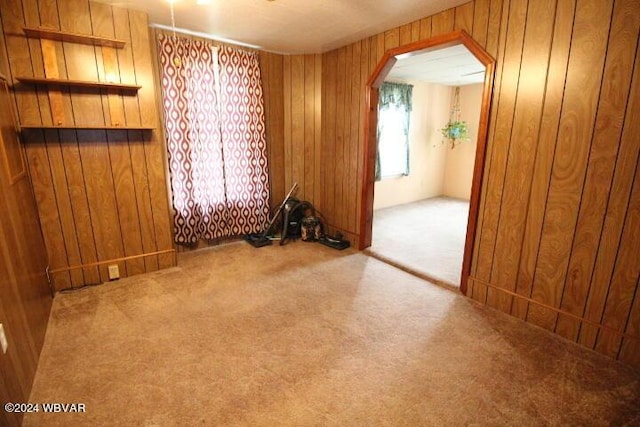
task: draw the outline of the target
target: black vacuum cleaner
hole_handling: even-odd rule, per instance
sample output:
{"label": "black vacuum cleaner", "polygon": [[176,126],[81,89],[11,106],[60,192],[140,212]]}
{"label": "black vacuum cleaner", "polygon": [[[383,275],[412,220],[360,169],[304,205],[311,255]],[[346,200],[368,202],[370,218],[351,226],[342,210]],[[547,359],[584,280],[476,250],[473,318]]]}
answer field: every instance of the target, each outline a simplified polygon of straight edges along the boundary
{"label": "black vacuum cleaner", "polygon": [[290,198],[294,194],[298,187],[298,183],[294,183],[292,187],[288,193],[285,197],[283,201],[270,220],[268,224],[262,233],[255,233],[246,235],[245,239],[248,243],[257,248],[270,245],[272,244],[272,240],[269,238],[269,234],[275,222],[282,212]]}

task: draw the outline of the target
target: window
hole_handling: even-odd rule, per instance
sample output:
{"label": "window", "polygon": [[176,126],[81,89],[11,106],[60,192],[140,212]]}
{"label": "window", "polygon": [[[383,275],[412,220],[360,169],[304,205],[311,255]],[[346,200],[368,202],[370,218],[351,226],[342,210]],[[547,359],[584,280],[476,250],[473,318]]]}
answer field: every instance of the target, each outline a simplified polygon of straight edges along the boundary
{"label": "window", "polygon": [[258,232],[268,220],[269,206],[269,191],[262,87],[257,54],[224,46],[218,47],[202,40],[173,37],[160,34],[158,38],[162,73],[163,101],[174,218],[175,242],[180,243],[192,243],[202,239],[209,240]]}
{"label": "window", "polygon": [[409,134],[412,90],[412,85],[384,82],[380,88],[379,93],[378,128],[378,145],[376,171],[376,180],[387,177],[409,174]]}

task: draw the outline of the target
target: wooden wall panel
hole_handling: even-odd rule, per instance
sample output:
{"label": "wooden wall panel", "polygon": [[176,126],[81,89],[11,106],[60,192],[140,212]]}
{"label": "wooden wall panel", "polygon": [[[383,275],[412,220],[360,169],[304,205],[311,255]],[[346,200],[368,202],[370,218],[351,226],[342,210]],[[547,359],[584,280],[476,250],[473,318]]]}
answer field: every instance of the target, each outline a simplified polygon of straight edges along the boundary
{"label": "wooden wall panel", "polygon": [[[166,181],[164,145],[158,131],[67,129],[63,130],[24,130],[23,135],[29,165],[56,290],[108,281],[107,264],[118,264],[122,277],[175,265]],[[11,61],[9,73],[14,85],[15,98],[20,122],[35,125],[51,125],[57,108],[62,108],[63,124],[88,127],[110,125],[159,127],[155,81],[147,17],[144,13],[125,10],[83,0],[2,0],[2,16],[3,30],[9,42],[2,45]],[[52,73],[62,78],[97,81],[114,80],[143,86],[137,94],[123,95],[119,92],[37,87],[14,83],[16,76],[52,76]],[[33,27],[45,26],[65,31],[124,39],[126,43],[123,50],[74,43],[27,39],[21,29],[25,25]],[[34,103],[40,108],[35,113],[29,103]]]}
{"label": "wooden wall panel", "polygon": [[[547,60],[552,37],[555,8],[555,2],[530,2],[527,11],[527,19],[534,19],[542,24],[527,28],[522,51],[521,67],[513,112],[513,121],[508,138],[517,142],[519,149],[512,149],[508,152],[500,212],[498,222],[498,228],[501,232],[496,237],[495,252],[504,254],[504,256],[496,258],[491,273],[491,282],[514,292],[520,256],[520,251],[512,249],[521,246],[526,221],[527,205],[521,202],[529,196],[535,157],[530,154],[537,152],[538,137],[548,65]],[[511,311],[513,300],[510,296],[499,294],[497,300],[490,302],[498,305],[500,310],[507,312]]]}
{"label": "wooden wall panel", "polygon": [[134,132],[129,133],[131,138],[142,136],[146,139],[139,139],[132,141],[143,146],[148,177],[148,190],[150,199],[157,250],[161,253],[157,255],[159,268],[166,268],[176,265],[175,251],[169,251],[174,245],[172,237],[173,233],[169,210],[166,151],[161,132],[162,125],[158,110],[160,96],[155,81],[158,71],[154,67],[152,57],[152,46],[155,53],[155,43],[150,40],[147,15],[137,11],[129,11],[131,38],[131,46],[133,53],[136,72],[136,82],[142,86],[138,94],[141,121],[142,125],[151,126],[155,128],[151,135]]}
{"label": "wooden wall panel", "polygon": [[[487,42],[487,35],[491,0],[479,0],[474,3],[474,20],[472,37],[484,48],[488,51]],[[486,299],[486,287],[479,285],[476,287],[473,281],[468,281],[468,291],[467,295],[483,303]],[[477,265],[478,249],[480,241],[481,229],[478,229],[476,240],[474,243],[474,252],[472,262],[472,269],[471,273],[475,275],[475,270]],[[478,224],[482,224],[483,220],[484,206],[486,202],[486,195],[481,193],[480,203],[480,207],[478,215]],[[501,73],[499,67],[494,73],[494,87],[499,86]],[[485,170],[490,170],[490,166],[491,156],[486,155],[485,158]],[[501,17],[502,9],[499,9]],[[494,52],[493,56],[496,56]]]}
{"label": "wooden wall panel", "polygon": [[304,126],[304,135],[302,139],[304,142],[304,166],[302,174],[304,178],[304,190],[305,198],[309,199],[313,197],[315,193],[314,189],[315,173],[315,161],[314,163],[316,141],[315,136],[315,107],[316,103],[315,98],[315,86],[316,82],[315,75],[315,57],[311,55],[307,55],[303,57],[304,63],[304,74],[303,78],[304,86],[303,102]]}
{"label": "wooden wall panel", "polygon": [[[620,332],[631,333],[638,329],[636,325],[629,327],[629,323],[632,307],[637,289],[640,272],[640,214],[640,168],[636,167],[636,170],[631,197],[629,203],[619,249],[616,258],[614,270],[609,288],[602,320],[603,327],[599,332],[596,346],[597,350],[612,357],[618,356],[623,337]],[[627,336],[628,339],[637,339],[637,336]]]}
{"label": "wooden wall panel", "polygon": [[[640,91],[640,70],[638,64],[640,53],[637,49],[634,58],[626,59],[622,64],[629,60],[634,62],[633,79],[629,93],[629,103],[625,106],[626,110],[622,136],[616,158],[615,168],[611,187],[612,191],[608,195],[603,227],[599,241],[594,269],[589,285],[589,292],[584,317],[595,323],[600,323],[614,267],[615,258],[610,255],[617,252],[619,245],[634,174],[638,164],[637,158],[640,147],[637,141],[638,112],[640,108],[640,99],[637,95]],[[579,343],[591,347],[595,345],[598,329],[589,325],[583,325],[579,337]],[[632,36],[639,26],[636,21],[635,25],[629,25]],[[638,12],[636,7],[634,14]],[[639,47],[636,41],[636,49]]]}
{"label": "wooden wall panel", "polygon": [[288,116],[291,122],[289,127],[285,122],[285,129],[291,129],[289,141],[290,145],[290,151],[289,164],[284,167],[291,169],[291,178],[293,182],[297,182],[300,186],[299,196],[304,195],[305,187],[305,155],[305,101],[304,97],[305,91],[305,75],[304,71],[305,65],[304,57],[300,55],[296,55],[287,58],[290,65],[290,79],[291,83],[290,92],[290,104],[291,110]]}
{"label": "wooden wall panel", "polygon": [[[487,241],[491,245],[496,232],[491,226],[484,227],[485,221],[495,220],[495,212],[486,209],[487,204],[496,197],[496,193],[501,187],[497,187],[491,191],[483,191],[481,195],[480,210],[478,217],[478,228],[474,245],[474,252],[471,272],[474,277],[481,277],[486,280],[486,275],[489,274],[487,268],[481,269],[488,263],[486,255],[492,253],[486,249]],[[490,139],[495,133],[497,117],[501,100],[502,84],[505,66],[505,54],[507,31],[491,31],[492,25],[489,25],[487,32],[487,41],[485,49],[497,59],[494,78],[494,86],[496,90],[493,97],[488,134]],[[507,23],[509,19],[509,1],[496,1],[492,0],[489,10],[489,23],[494,24],[499,28],[507,28]],[[486,303],[489,289],[484,285],[484,281],[474,281],[471,297],[482,303]],[[484,174],[486,179],[491,176],[492,172],[495,144],[488,142]],[[481,245],[485,248],[482,252]],[[490,232],[492,236],[487,236]],[[486,258],[481,258],[482,254]],[[485,219],[485,211],[487,214]]]}
{"label": "wooden wall panel", "polygon": [[285,188],[287,189],[291,188],[294,183],[292,176],[293,171],[292,162],[292,116],[292,85],[291,57],[285,57],[283,61],[283,98],[284,114],[283,118],[284,124],[283,136],[284,170],[283,169]]}
{"label": "wooden wall panel", "polygon": [[431,36],[433,37],[444,34],[448,33],[454,30],[455,13],[455,9],[449,9],[437,14],[432,17],[432,25]]}
{"label": "wooden wall panel", "polygon": [[[283,57],[283,83],[278,94],[277,88],[272,88],[270,95],[274,99],[280,96],[284,96],[283,134],[283,142],[284,162],[282,166],[286,193],[296,181],[300,185],[295,197],[302,200],[308,200],[318,208],[322,205],[320,183],[320,161],[321,109],[322,55],[292,55]],[[285,194],[273,201],[277,204],[281,202]],[[270,167],[274,168],[274,163],[270,158]]]}
{"label": "wooden wall panel", "polygon": [[[618,81],[617,85],[601,85],[600,96],[587,172],[583,188],[578,219],[566,279],[561,308],[579,317],[583,314],[604,220],[608,196],[611,189],[616,158],[619,148],[625,111],[628,105],[629,87],[632,76],[637,38],[632,29],[637,26],[640,15],[640,8],[634,7],[634,2],[620,1],[615,4],[609,39],[615,41],[608,50],[603,77],[603,81]],[[572,340],[577,340],[580,324],[576,319],[560,314],[556,330],[561,335]]]}
{"label": "wooden wall panel", "polygon": [[[637,176],[639,145],[637,141],[639,81],[639,12],[636,0],[579,0],[540,2],[529,0],[478,0],[386,31],[362,41],[323,54],[322,95],[322,202],[329,224],[349,237],[359,238],[359,219],[353,221],[350,213],[360,211],[360,196],[353,200],[347,195],[351,190],[360,194],[362,177],[358,174],[358,185],[352,186],[353,155],[360,169],[364,161],[361,150],[365,76],[370,75],[386,49],[460,28],[464,29],[497,60],[487,150],[470,281],[470,297],[628,363],[638,365],[639,328],[638,273]],[[360,62],[364,75],[355,73],[354,62]],[[353,136],[358,121],[358,137]]]}
{"label": "wooden wall panel", "polygon": [[[572,26],[565,24],[572,21],[575,10],[575,2],[571,2],[558,2],[555,14],[554,32],[549,62],[543,108],[538,137],[538,142],[527,211],[527,216],[522,244],[516,287],[517,293],[527,298],[531,297],[531,291],[536,266],[537,256],[545,211],[543,207],[546,201],[555,149],[555,144],[544,143],[547,141],[556,141],[568,61],[572,30]],[[527,316],[529,305],[527,301],[522,299],[515,299],[512,309],[512,315],[524,320]]]}
{"label": "wooden wall panel", "polygon": [[[573,34],[562,109],[550,184],[532,292],[533,298],[558,308],[563,294],[568,261],[573,239],[588,157],[600,89],[610,21],[597,18],[611,15],[612,2],[602,1],[582,2],[575,13]],[[553,330],[556,326],[557,312],[538,306],[530,306],[528,320],[537,325]],[[584,72],[588,67],[589,73]]]}
{"label": "wooden wall panel", "polygon": [[[431,17],[426,17],[428,18],[424,18],[419,21],[420,29],[420,40],[424,40],[430,38],[431,36],[432,25],[432,21]],[[374,68],[377,63],[377,61],[375,65],[374,63]]]}
{"label": "wooden wall panel", "polygon": [[[0,398],[3,402],[28,402],[29,396],[45,334],[52,300],[46,274],[47,254],[41,233],[37,209],[28,174],[13,112],[14,102],[9,92],[7,82],[0,76],[0,306],[0,322],[3,326],[8,344],[7,353],[0,352]],[[1,411],[0,416],[0,426],[20,426],[21,415]],[[5,70],[3,66],[0,72],[4,76]]]}
{"label": "wooden wall panel", "polygon": [[285,187],[284,132],[283,59],[282,55],[265,52],[260,52],[260,65],[264,94],[266,130],[269,161],[271,200],[271,206],[274,208],[280,204],[289,189]]}
{"label": "wooden wall panel", "polygon": [[336,137],[336,116],[335,112],[337,100],[336,94],[337,78],[336,70],[338,58],[338,50],[323,55],[322,102],[322,163],[323,165],[321,178],[323,178],[324,188],[322,201],[320,208],[323,214],[327,226],[335,224],[336,218],[334,211],[334,207],[336,202],[335,193],[335,188],[336,176],[341,172],[336,166],[336,151],[335,147]]}
{"label": "wooden wall panel", "polygon": [[470,2],[456,8],[454,14],[455,12],[454,21],[454,30],[463,30],[470,34],[473,34],[474,3]]}
{"label": "wooden wall panel", "polygon": [[[490,142],[487,149],[490,154],[490,165],[485,170],[486,188],[484,206],[483,220],[479,227],[479,242],[477,264],[475,276],[482,281],[489,282],[494,267],[496,243],[499,232],[499,226],[500,210],[487,208],[491,206],[500,206],[503,200],[504,178],[507,168],[507,162],[512,142],[511,133],[513,125],[518,86],[521,69],[521,62],[528,2],[524,0],[505,1],[502,17],[503,27],[510,30],[501,33],[500,43],[502,60],[497,62],[497,67],[500,71],[500,80],[494,101],[489,132]],[[499,308],[501,304],[500,294],[491,288],[486,291],[486,303],[495,308]]]}
{"label": "wooden wall panel", "polygon": [[[363,48],[363,42],[358,42],[353,45],[351,65],[351,75],[350,106],[351,118],[349,126],[349,140],[345,154],[349,161],[347,166],[349,171],[345,189],[345,206],[357,206],[357,199],[360,193],[354,190],[358,188],[357,180],[361,154],[359,157],[359,147],[363,144],[360,140],[361,134],[361,125],[363,118],[360,114],[362,110],[360,107],[364,94],[362,90],[363,83],[361,80],[361,59],[364,55]],[[357,219],[360,215],[356,209],[347,209],[347,215],[346,222],[350,229],[357,229]],[[407,32],[407,42],[411,43],[411,34],[410,29]]]}

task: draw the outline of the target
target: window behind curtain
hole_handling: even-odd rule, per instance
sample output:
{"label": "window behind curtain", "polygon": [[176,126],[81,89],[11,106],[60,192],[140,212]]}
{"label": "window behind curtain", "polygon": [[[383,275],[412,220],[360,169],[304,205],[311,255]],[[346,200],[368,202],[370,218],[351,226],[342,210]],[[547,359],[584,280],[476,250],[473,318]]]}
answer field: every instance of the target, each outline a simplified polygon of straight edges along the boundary
{"label": "window behind curtain", "polygon": [[162,76],[163,102],[174,216],[175,242],[188,243],[257,232],[266,223],[269,211],[268,177],[262,89],[257,54],[227,47],[216,47],[206,41],[190,39],[160,34],[158,38]]}
{"label": "window behind curtain", "polygon": [[405,84],[384,82],[379,89],[378,124],[378,146],[376,166],[376,180],[386,177],[409,174],[409,141],[410,115],[412,107],[412,85]]}

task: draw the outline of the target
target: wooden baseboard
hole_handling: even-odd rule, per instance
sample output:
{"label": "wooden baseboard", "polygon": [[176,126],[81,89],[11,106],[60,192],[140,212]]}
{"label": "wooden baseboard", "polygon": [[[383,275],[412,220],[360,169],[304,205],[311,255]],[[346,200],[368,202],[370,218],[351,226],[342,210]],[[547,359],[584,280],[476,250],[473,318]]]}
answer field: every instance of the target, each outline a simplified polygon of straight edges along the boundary
{"label": "wooden baseboard", "polygon": [[[469,283],[474,289],[478,286],[492,289],[518,299],[527,303],[532,304],[537,306],[574,319],[578,321],[591,326],[599,330],[603,329],[622,338],[637,340],[640,340],[640,336],[630,334],[590,320],[574,314],[560,308],[549,305],[531,298],[503,288],[488,282],[486,282],[470,276],[469,279]],[[483,304],[486,305],[486,301],[478,301]]]}
{"label": "wooden baseboard", "polygon": [[[95,262],[70,266],[55,268],[48,271],[48,274],[53,281],[53,288],[56,292],[67,289],[66,285],[56,286],[56,278],[76,270],[91,269],[99,268],[103,271],[106,271],[106,266],[116,264],[120,266],[121,278],[128,277],[125,271],[122,267],[125,263],[130,262],[134,260],[147,259],[152,257],[156,257],[156,262],[150,264],[152,268],[147,268],[145,263],[144,271],[139,270],[137,274],[155,271],[161,269],[171,267],[177,265],[177,254],[175,248],[153,252]],[[77,281],[70,287],[73,289],[88,285],[94,285],[99,283],[77,283]],[[100,273],[102,282],[106,281],[104,274]]]}

